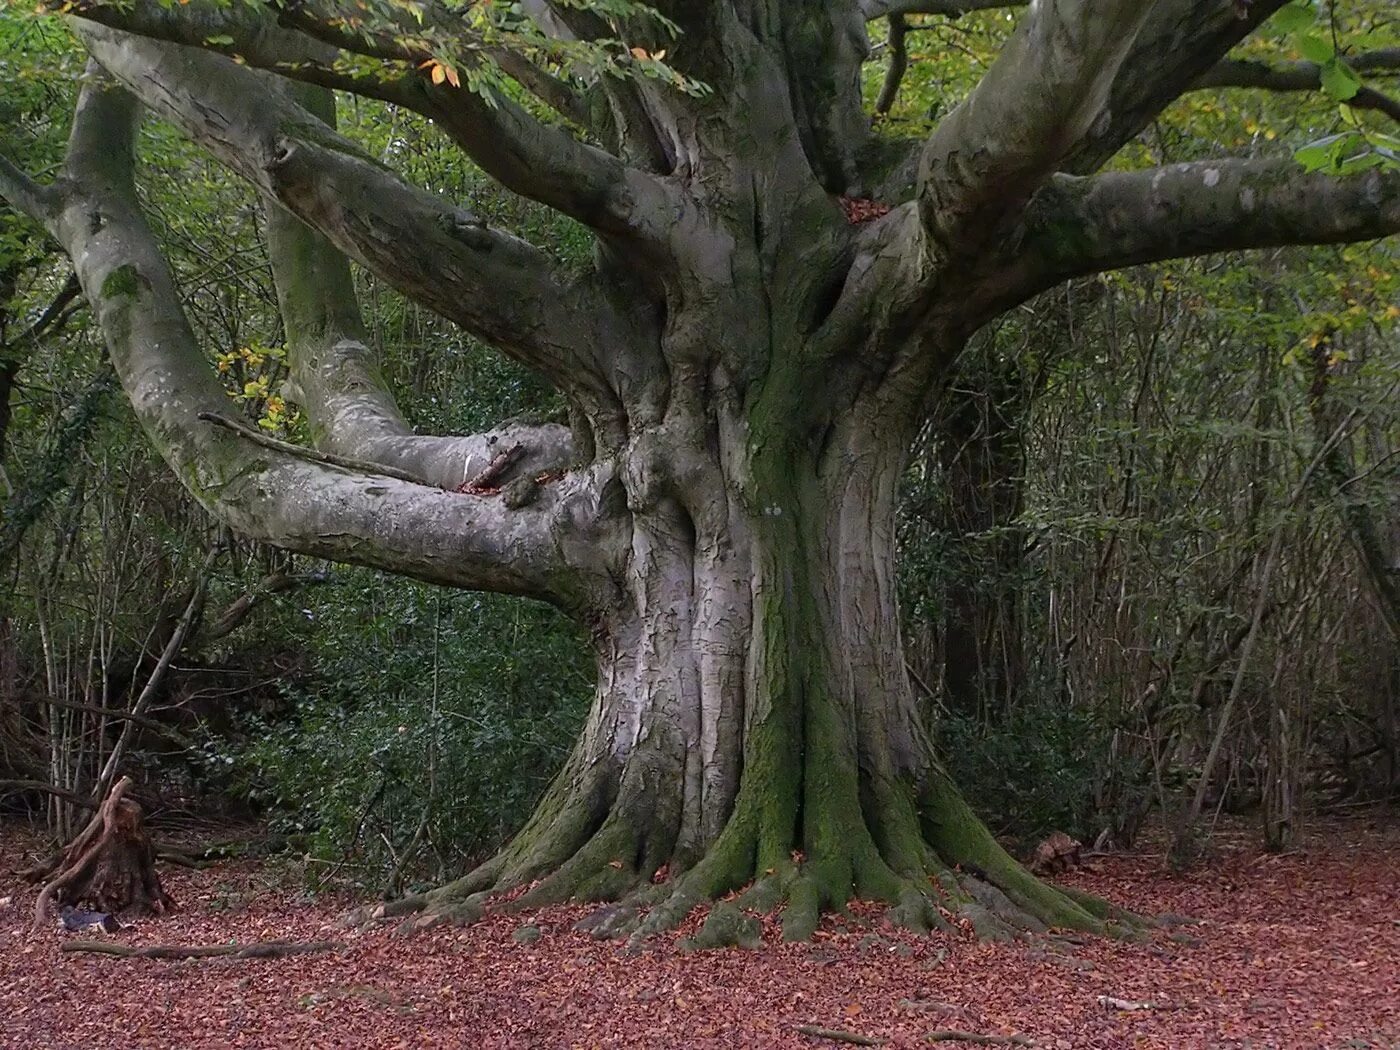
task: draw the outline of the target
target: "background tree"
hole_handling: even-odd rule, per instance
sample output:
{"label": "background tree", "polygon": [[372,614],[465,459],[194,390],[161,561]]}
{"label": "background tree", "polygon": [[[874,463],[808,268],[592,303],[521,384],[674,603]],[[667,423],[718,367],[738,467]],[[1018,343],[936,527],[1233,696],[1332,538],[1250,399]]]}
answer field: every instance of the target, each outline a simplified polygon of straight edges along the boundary
{"label": "background tree", "polygon": [[[305,3],[269,9],[192,4],[171,10],[83,4],[75,27],[96,61],[77,111],[63,177],[45,188],[6,163],[0,187],[68,250],[127,392],[154,443],[200,500],[238,530],[291,549],[377,566],[439,583],[541,597],[576,617],[590,630],[599,663],[597,695],[575,752],[526,828],[502,853],[461,881],[393,909],[448,917],[473,911],[479,894],[543,878],[527,899],[624,896],[652,907],[639,933],[674,923],[697,901],[754,880],[743,904],[786,903],[785,930],[796,937],[853,893],[890,900],[902,922],[933,923],[939,894],[972,910],[986,930],[1048,922],[1100,930],[1109,910],[1044,886],[1019,869],[971,814],[934,756],[905,671],[896,606],[893,515],[900,474],[929,402],[976,329],[1030,297],[1073,277],[1165,258],[1227,250],[1374,238],[1400,228],[1400,174],[1354,157],[1387,158],[1360,123],[1321,158],[1341,176],[1301,172],[1289,158],[1218,159],[1091,175],[1280,5],[1164,2],[1036,5],[1024,13],[986,73],[923,141],[875,147],[859,90],[867,19],[921,5],[737,4],[534,6],[539,20],[494,6],[370,5],[363,20]],[[135,98],[177,126],[270,199],[267,234],[293,373],[318,452],[234,424],[136,202],[131,169]],[[343,253],[543,376],[566,400],[571,424],[517,423],[468,438],[418,437],[405,424],[368,350]],[[529,243],[413,186],[331,129],[326,96],[284,83],[287,78],[379,99],[425,115],[500,184],[580,222],[596,242],[592,264],[572,272]],[[715,909],[708,940],[743,932],[732,911]],[[586,130],[576,137],[540,119],[542,104]],[[915,157],[919,173],[905,202],[898,187]]]}

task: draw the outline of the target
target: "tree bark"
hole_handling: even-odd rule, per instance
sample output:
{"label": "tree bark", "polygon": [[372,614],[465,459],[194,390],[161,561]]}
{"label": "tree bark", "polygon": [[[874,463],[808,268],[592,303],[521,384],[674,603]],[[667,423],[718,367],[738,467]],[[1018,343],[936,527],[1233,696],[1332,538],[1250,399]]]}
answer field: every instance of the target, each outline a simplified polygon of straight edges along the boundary
{"label": "tree bark", "polygon": [[625,578],[592,625],[598,664],[598,689],[577,748],[528,825],[501,854],[454,885],[378,910],[381,919],[421,911],[419,925],[475,915],[489,894],[534,883],[519,903],[531,905],[573,898],[624,901],[599,919],[602,930],[644,936],[681,920],[695,904],[747,886],[737,906],[717,906],[699,940],[705,944],[740,942],[747,929],[736,908],[784,905],[784,936],[797,939],[812,933],[820,913],[858,897],[887,901],[896,920],[923,930],[961,914],[989,937],[1059,925],[1101,931],[1109,913],[1036,881],[1000,849],[955,790],[934,755],[905,672],[895,588],[894,505],[906,438],[902,427],[867,412],[834,427],[818,443],[791,432],[790,414],[758,407],[741,415],[714,408],[700,422],[717,441],[707,457],[673,430],[671,440],[697,452],[686,483],[647,492],[648,464],[625,462],[618,472],[632,479]]}

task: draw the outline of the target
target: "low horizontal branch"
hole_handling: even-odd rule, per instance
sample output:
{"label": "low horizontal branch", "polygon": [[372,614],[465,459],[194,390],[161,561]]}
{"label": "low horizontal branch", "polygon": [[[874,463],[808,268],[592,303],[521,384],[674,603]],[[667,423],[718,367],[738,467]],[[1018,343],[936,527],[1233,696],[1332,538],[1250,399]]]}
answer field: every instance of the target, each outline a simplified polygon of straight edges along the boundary
{"label": "low horizontal branch", "polygon": [[119,709],[49,696],[43,696],[36,699],[37,703],[47,706],[93,714],[118,722],[130,722],[148,730],[166,735],[181,743],[188,743],[188,738],[177,729],[146,716]]}

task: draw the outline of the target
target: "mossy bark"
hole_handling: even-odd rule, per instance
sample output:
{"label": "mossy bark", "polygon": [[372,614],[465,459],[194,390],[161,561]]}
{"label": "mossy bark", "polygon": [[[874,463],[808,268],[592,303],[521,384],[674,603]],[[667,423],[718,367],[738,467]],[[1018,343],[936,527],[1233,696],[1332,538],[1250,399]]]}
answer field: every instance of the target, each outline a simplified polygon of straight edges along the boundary
{"label": "mossy bark", "polygon": [[747,418],[741,455],[716,457],[709,475],[718,487],[641,505],[633,517],[631,586],[595,625],[599,683],[594,704],[575,752],[524,829],[497,857],[453,885],[380,910],[380,918],[408,915],[411,928],[475,916],[493,895],[529,886],[513,903],[525,907],[570,899],[615,902],[588,924],[595,934],[643,937],[674,927],[697,906],[742,891],[714,908],[690,947],[757,943],[754,914],[779,910],[785,939],[810,937],[823,913],[844,908],[853,897],[885,901],[892,921],[923,931],[960,914],[988,937],[1061,927],[1104,932],[1109,909],[1074,899],[1030,875],[1000,848],[940,767],[906,679],[895,597],[893,522],[901,435],[839,426],[812,443],[796,439],[777,411],[770,427],[756,409]]}

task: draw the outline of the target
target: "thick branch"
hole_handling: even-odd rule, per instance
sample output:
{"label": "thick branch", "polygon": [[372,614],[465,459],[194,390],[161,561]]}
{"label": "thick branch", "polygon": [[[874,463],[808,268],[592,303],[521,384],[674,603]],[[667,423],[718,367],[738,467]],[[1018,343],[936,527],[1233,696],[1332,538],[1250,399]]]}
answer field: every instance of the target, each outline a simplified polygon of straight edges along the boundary
{"label": "thick branch", "polygon": [[887,41],[889,53],[889,64],[875,106],[875,113],[887,114],[893,106],[908,66],[908,52],[906,39],[908,28],[907,20],[901,15],[891,15],[889,19]]}
{"label": "thick branch", "polygon": [[566,499],[588,493],[585,480],[571,476],[548,488],[531,507],[509,512],[500,501],[465,497],[428,487],[347,472],[270,450],[253,451],[239,436],[199,423],[199,413],[220,413],[228,403],[184,317],[172,276],[137,208],[130,173],[135,108],[125,94],[94,80],[82,92],[70,147],[64,204],[52,229],[68,252],[103,331],[114,364],[138,416],[154,443],[190,490],[209,509],[241,532],[286,548],[466,587],[534,595],[568,605],[578,603],[577,578],[561,558],[553,529],[567,525]]}
{"label": "thick branch", "polygon": [[1094,121],[1064,157],[1061,170],[1083,175],[1093,172],[1151,122],[1161,112],[1287,1],[1283,0],[1251,0],[1243,4],[1236,0],[1162,0],[1142,6],[1151,11],[1113,82],[1101,120]]}
{"label": "thick branch", "polygon": [[[281,19],[301,32],[281,26],[268,15],[240,5],[181,5],[86,3],[80,8],[83,19],[154,39],[207,48],[209,37],[233,39],[220,47],[250,64],[314,83],[393,102],[414,110],[437,122],[487,173],[513,191],[557,209],[597,229],[621,235],[635,234],[639,199],[658,206],[664,194],[661,184],[628,167],[615,157],[538,120],[510,98],[494,92],[488,96],[447,83],[434,86],[426,70],[415,72],[413,67],[433,59],[432,53],[414,46],[409,26],[401,37],[372,37],[347,29],[338,5],[319,13],[312,4],[286,5]],[[502,69],[557,108],[575,118],[584,115],[567,86],[516,55],[496,54]],[[383,74],[353,78],[332,72],[329,60],[340,49],[391,62]],[[468,52],[483,45],[455,26],[438,26],[459,33]]]}
{"label": "thick branch", "polygon": [[1031,9],[973,93],[939,124],[926,145],[921,163],[920,212],[925,228],[944,248],[966,253],[1024,203],[1100,116],[1114,78],[1152,6],[1136,0],[1091,3],[1087,0],[1045,0]]}
{"label": "thick branch", "polygon": [[509,353],[565,389],[575,386],[611,313],[587,287],[567,285],[546,254],[514,236],[492,229],[472,214],[403,181],[286,97],[267,76],[241,67],[220,56],[132,36],[79,22],[80,31],[98,61],[141,99],[238,173],[331,240],[337,247],[408,295]]}
{"label": "thick branch", "polygon": [[1376,169],[1346,178],[1303,172],[1291,159],[1210,161],[1089,177],[1059,176],[1034,200],[1026,221],[1025,257],[1016,296],[1079,275],[1172,258],[1234,250],[1306,244],[1329,244],[1373,239],[1400,232],[1400,171]]}
{"label": "thick branch", "polygon": [[[452,490],[491,456],[503,436],[500,432],[455,438],[416,435],[404,419],[368,345],[347,260],[336,247],[279,205],[269,204],[267,228],[268,248],[286,335],[293,381],[310,420],[314,444],[326,452],[381,465],[387,472]],[[535,474],[567,465],[571,457],[568,431],[564,427],[512,428],[511,436],[527,450],[521,468]],[[302,86],[296,92],[308,109],[333,125],[335,104],[327,91]]]}
{"label": "thick branch", "polygon": [[5,156],[0,155],[0,195],[16,209],[35,221],[47,227],[52,220],[52,214],[57,204],[57,196],[49,190],[37,184]]}

